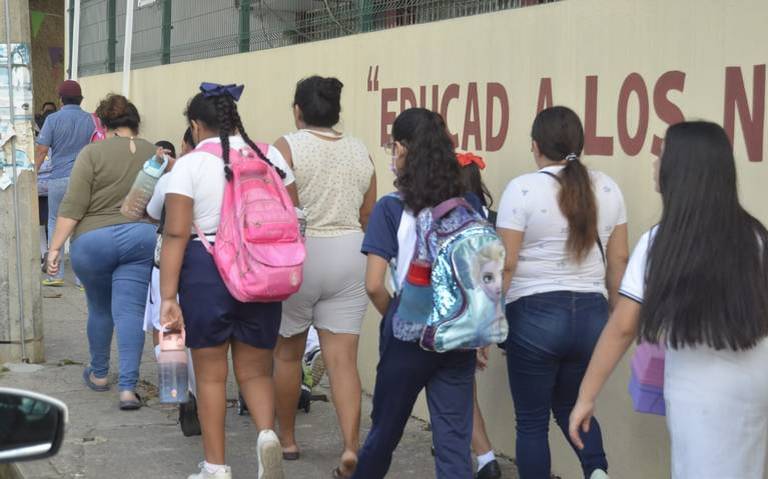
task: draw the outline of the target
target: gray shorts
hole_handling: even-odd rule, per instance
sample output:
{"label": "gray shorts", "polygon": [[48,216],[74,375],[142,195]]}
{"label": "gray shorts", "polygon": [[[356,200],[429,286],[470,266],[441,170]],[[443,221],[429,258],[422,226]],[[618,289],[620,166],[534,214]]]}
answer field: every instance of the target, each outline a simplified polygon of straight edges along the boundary
{"label": "gray shorts", "polygon": [[303,271],[303,282],[299,291],[283,303],[282,320],[279,334],[284,337],[291,337],[304,332],[312,325],[319,329],[334,333],[359,334],[368,303],[364,282],[366,263],[366,257],[360,251],[364,233],[358,232],[335,237],[310,237],[306,239],[307,254]]}

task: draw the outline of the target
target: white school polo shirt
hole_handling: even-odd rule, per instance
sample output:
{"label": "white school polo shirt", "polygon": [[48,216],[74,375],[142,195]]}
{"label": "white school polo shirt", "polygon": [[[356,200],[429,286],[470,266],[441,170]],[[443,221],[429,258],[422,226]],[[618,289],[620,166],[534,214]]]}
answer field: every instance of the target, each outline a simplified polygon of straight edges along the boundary
{"label": "white school polo shirt", "polygon": [[[563,165],[546,167],[536,172],[523,175],[513,179],[505,189],[500,202],[496,227],[524,232],[524,237],[515,272],[505,302],[511,303],[523,297],[552,291],[595,292],[607,296],[605,281],[606,268],[597,243],[580,264],[572,260],[566,249],[568,222],[561,212],[558,204],[559,182],[544,172],[558,174]],[[627,223],[626,209],[622,193],[616,182],[602,172],[590,170],[598,211],[598,232],[605,250],[615,227]]]}

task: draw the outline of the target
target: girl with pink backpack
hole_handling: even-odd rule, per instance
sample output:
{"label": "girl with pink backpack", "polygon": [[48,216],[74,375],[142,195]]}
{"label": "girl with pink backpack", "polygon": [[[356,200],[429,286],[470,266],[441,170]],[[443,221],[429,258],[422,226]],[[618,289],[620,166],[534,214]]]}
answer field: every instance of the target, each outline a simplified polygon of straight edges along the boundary
{"label": "girl with pink backpack", "polygon": [[259,433],[257,443],[258,479],[283,478],[281,447],[274,430],[274,387],[272,377],[272,355],[280,325],[282,301],[300,286],[303,248],[292,200],[285,186],[293,183],[293,176],[279,151],[267,145],[253,143],[244,129],[236,104],[243,90],[242,86],[203,83],[198,94],[188,104],[186,115],[197,147],[178,161],[170,175],[166,193],[166,218],[161,256],[161,323],[168,329],[185,329],[187,346],[192,350],[198,394],[198,414],[202,428],[205,457],[199,473],[190,475],[190,479],[230,479],[232,473],[225,461],[224,449],[228,352],[231,347],[236,379]]}

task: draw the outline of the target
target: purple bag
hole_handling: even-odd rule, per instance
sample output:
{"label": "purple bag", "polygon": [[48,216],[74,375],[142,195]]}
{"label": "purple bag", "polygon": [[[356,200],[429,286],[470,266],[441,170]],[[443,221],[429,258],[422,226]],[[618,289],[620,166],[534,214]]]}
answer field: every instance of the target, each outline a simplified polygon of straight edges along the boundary
{"label": "purple bag", "polygon": [[665,406],[663,393],[664,375],[664,348],[658,345],[647,343],[642,343],[637,347],[631,362],[631,375],[628,390],[632,398],[634,410],[638,412],[661,415],[665,415]]}
{"label": "purple bag", "polygon": [[659,388],[663,388],[664,382],[664,365],[665,351],[663,347],[655,344],[647,343],[640,343],[636,349],[631,362],[633,370],[636,373],[638,381],[642,384],[649,385]]}

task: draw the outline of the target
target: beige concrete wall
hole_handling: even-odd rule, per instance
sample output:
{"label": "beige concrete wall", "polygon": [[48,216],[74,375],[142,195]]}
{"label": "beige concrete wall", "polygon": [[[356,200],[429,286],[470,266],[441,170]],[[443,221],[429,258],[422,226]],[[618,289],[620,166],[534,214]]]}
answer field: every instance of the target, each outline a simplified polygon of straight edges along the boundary
{"label": "beige concrete wall", "polygon": [[[750,210],[764,221],[768,221],[763,185],[768,181],[768,166],[759,151],[766,148],[762,123],[765,95],[765,69],[752,67],[765,64],[764,21],[768,6],[763,0],[724,2],[720,0],[572,0],[559,3],[253,53],[133,71],[131,95],[145,120],[144,133],[151,140],[166,138],[178,142],[185,127],[183,114],[185,103],[201,80],[247,84],[240,108],[251,137],[271,141],[293,128],[290,108],[295,81],[310,74],[335,75],[345,82],[342,129],[364,139],[376,159],[380,193],[392,190],[387,156],[380,147],[383,118],[399,109],[404,87],[411,89],[418,103],[423,89],[426,105],[432,107],[433,85],[437,85],[439,110],[446,90],[459,98],[447,102],[449,125],[463,138],[465,131],[480,131],[482,149],[476,145],[476,136],[468,135],[468,148],[481,153],[489,163],[484,178],[497,198],[511,177],[533,169],[529,136],[530,124],[536,112],[542,78],[550,78],[554,103],[569,105],[585,117],[590,109],[595,110],[596,136],[612,136],[613,152],[607,155],[600,140],[589,140],[590,152],[585,162],[612,175],[621,184],[627,200],[632,241],[658,219],[661,205],[651,185],[652,135],[663,135],[667,120],[673,119],[678,108],[688,118],[703,118],[722,123],[729,104],[740,104],[751,147],[749,162],[739,112],[735,116],[735,145],[743,199]],[[626,389],[629,365],[621,364],[600,399],[598,412],[614,477],[629,479],[668,477],[669,445],[662,418],[633,413]],[[495,446],[506,454],[514,455],[514,420],[502,356],[494,350],[490,370],[478,376],[480,399]],[[365,324],[359,362],[365,384],[370,389],[374,379],[378,318],[371,313]],[[577,461],[558,431],[552,431],[553,470],[568,479],[580,477]],[[120,74],[82,78],[87,105],[93,109],[96,99],[120,87]],[[503,120],[502,101],[494,98],[491,135],[487,135],[487,90],[508,100],[508,133],[489,149],[488,137],[498,135]],[[646,104],[648,123],[643,143],[619,139],[620,128],[634,136]],[[741,67],[731,71],[730,97],[739,99],[739,71],[742,75],[745,103],[726,101],[726,70],[728,66]],[[628,85],[641,91],[620,102],[622,86],[629,75]],[[597,76],[597,95],[587,94],[591,76]],[[672,70],[685,73],[682,91],[669,88],[682,76]],[[647,100],[638,81],[637,72],[646,88]],[[414,412],[426,416],[422,402]],[[753,99],[753,85],[759,93]]]}

